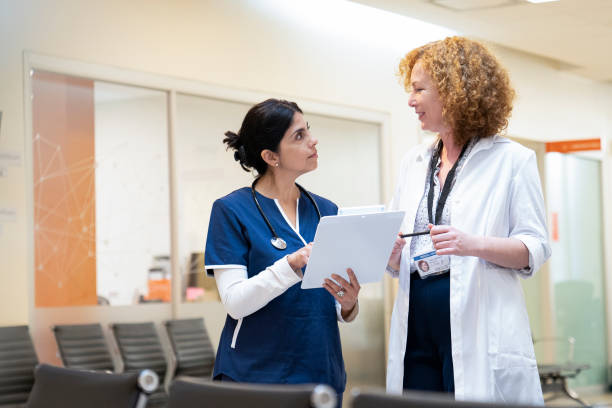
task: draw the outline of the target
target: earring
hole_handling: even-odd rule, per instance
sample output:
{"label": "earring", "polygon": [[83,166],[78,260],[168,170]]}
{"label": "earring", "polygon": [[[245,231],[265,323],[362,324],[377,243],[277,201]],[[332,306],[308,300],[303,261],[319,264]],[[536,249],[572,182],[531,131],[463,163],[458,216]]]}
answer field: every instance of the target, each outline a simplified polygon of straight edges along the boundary
{"label": "earring", "polygon": [[278,161],[276,164],[275,162],[275,167],[278,167],[279,165]]}

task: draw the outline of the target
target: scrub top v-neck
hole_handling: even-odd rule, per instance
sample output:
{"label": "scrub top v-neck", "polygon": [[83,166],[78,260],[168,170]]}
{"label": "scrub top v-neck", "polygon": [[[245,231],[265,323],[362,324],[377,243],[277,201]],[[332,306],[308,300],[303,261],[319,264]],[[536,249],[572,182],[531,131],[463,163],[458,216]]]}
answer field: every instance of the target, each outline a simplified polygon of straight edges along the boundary
{"label": "scrub top v-neck", "polygon": [[[346,378],[342,356],[335,303],[334,299],[324,288],[303,290],[296,283],[255,313],[238,320],[233,319],[228,315],[222,332],[213,374],[215,378],[225,375],[237,381],[263,383],[323,383],[331,385],[338,392],[344,391]],[[255,205],[250,188],[244,187],[214,202],[211,214],[205,252],[205,262],[208,273],[215,269],[232,268],[244,268],[249,278],[264,270],[279,259],[294,252],[313,240],[319,219],[316,209],[304,193],[300,193],[296,215],[296,227],[291,225],[277,202],[257,192],[257,199],[277,234],[287,242],[287,249],[277,250],[270,244],[271,232]],[[322,216],[337,214],[337,206],[325,198],[312,194],[318,206]]]}

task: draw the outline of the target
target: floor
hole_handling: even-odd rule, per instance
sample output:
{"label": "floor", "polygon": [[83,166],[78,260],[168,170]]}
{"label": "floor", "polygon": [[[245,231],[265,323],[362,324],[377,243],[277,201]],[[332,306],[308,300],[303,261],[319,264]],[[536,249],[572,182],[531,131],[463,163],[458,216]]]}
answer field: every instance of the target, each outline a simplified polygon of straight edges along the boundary
{"label": "floor", "polygon": [[[612,393],[606,393],[604,394],[580,394],[580,398],[581,398],[590,406],[599,408],[608,407],[612,407]],[[546,404],[546,406],[555,407],[577,407],[582,405],[568,398],[560,397],[549,401]],[[549,395],[545,395],[546,399]]]}

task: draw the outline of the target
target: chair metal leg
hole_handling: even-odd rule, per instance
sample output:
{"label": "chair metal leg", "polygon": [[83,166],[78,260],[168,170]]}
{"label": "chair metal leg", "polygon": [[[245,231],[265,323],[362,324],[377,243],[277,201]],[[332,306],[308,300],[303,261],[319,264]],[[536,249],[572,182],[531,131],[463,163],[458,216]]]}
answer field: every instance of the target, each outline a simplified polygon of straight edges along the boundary
{"label": "chair metal leg", "polygon": [[143,392],[139,395],[135,408],[145,408],[147,404],[148,399],[147,395]]}
{"label": "chair metal leg", "polygon": [[567,378],[563,378],[562,385],[563,383],[563,391],[566,393],[568,397],[584,406],[589,406],[589,404],[585,401],[579,397],[578,393],[570,388],[568,383]]}

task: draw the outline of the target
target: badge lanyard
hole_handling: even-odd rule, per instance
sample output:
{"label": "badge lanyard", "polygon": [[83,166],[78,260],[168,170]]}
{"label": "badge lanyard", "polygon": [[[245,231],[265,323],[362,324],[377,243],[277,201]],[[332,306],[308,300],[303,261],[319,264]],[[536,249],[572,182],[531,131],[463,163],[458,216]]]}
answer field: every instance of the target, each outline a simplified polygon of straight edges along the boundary
{"label": "badge lanyard", "polygon": [[444,206],[447,198],[452,188],[454,180],[456,169],[462,157],[467,149],[469,142],[465,144],[459,156],[451,169],[447,175],[443,188],[440,194],[436,208],[435,220],[432,215],[432,211],[434,194],[434,175],[437,162],[440,157],[443,146],[442,140],[440,140],[430,162],[430,183],[428,194],[428,212],[429,222],[434,225],[437,225],[441,218]]}

